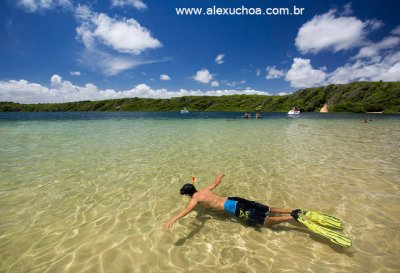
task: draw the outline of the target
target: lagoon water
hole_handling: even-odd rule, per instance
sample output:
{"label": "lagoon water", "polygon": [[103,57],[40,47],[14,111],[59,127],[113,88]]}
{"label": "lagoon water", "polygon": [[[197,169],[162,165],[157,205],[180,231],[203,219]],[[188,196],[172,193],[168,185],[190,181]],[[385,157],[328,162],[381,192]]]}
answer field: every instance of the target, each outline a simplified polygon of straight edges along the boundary
{"label": "lagoon water", "polygon": [[[183,116],[175,113],[0,113],[0,272],[275,272],[400,272],[400,254],[400,117],[380,115],[304,114],[297,118],[289,118],[284,114],[265,114],[262,120],[243,120],[240,113],[192,113]],[[346,250],[309,231],[299,223],[293,221],[268,229],[248,226],[227,215],[198,208],[167,231],[162,231],[162,223],[179,212],[187,203],[187,199],[179,195],[181,185],[190,181],[192,175],[197,177],[196,187],[208,186],[221,171],[227,175],[215,191],[224,196],[239,196],[279,207],[312,209],[336,216],[344,222],[343,232],[352,239],[354,245]],[[373,121],[364,123],[364,117]]]}

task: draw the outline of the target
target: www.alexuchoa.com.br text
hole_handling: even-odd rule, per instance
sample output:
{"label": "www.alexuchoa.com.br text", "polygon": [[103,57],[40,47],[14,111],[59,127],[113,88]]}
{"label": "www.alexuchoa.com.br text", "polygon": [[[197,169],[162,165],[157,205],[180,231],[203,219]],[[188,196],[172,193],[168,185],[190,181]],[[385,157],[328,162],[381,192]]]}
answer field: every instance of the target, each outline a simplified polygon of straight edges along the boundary
{"label": "www.alexuchoa.com.br text", "polygon": [[195,16],[244,16],[248,15],[253,16],[279,16],[283,15],[294,16],[303,15],[305,10],[305,9],[300,7],[294,6],[292,8],[284,7],[279,8],[275,7],[275,8],[270,7],[266,8],[255,8],[242,6],[240,7],[232,7],[226,8],[222,7],[218,7],[214,5],[214,6],[206,8],[175,8],[176,14],[186,16],[190,15]]}

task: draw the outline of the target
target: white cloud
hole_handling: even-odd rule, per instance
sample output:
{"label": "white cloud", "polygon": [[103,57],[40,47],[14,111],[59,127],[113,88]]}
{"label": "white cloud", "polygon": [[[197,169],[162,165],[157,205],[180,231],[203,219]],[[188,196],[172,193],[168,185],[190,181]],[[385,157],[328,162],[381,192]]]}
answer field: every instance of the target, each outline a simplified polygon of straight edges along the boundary
{"label": "white cloud", "polygon": [[389,57],[380,62],[374,63],[368,63],[364,61],[359,60],[352,64],[350,63],[338,68],[329,75],[328,83],[347,83],[355,81],[400,81],[400,59],[397,55],[397,62],[392,64],[388,61],[394,58]]}
{"label": "white cloud", "polygon": [[400,25],[396,27],[396,28],[391,31],[391,34],[396,35],[400,35]]}
{"label": "white cloud", "polygon": [[252,89],[238,90],[227,89],[200,91],[202,90],[191,90],[181,89],[174,91],[163,89],[153,89],[145,84],[139,84],[128,90],[120,90],[108,89],[102,90],[93,84],[89,83],[82,86],[75,85],[69,81],[65,81],[58,75],[52,75],[50,82],[50,88],[36,83],[32,83],[25,80],[20,80],[0,81],[0,101],[10,101],[22,103],[45,103],[66,102],[88,100],[99,100],[123,98],[135,97],[148,98],[167,98],[185,96],[218,96],[239,94],[271,95],[267,92]]}
{"label": "white cloud", "polygon": [[382,63],[384,63],[388,65],[389,66],[391,66],[397,63],[398,62],[400,62],[400,51],[398,51],[396,52],[390,53],[387,55],[382,59]]}
{"label": "white cloud", "polygon": [[144,60],[140,57],[136,57],[128,56],[117,54],[112,54],[95,49],[91,49],[89,50],[85,50],[81,55],[79,60],[81,64],[89,69],[96,70],[100,70],[104,75],[108,76],[112,76],[117,75],[123,71],[133,68],[140,65],[156,62],[149,60]]}
{"label": "white cloud", "polygon": [[283,70],[279,70],[274,66],[268,66],[266,69],[267,72],[266,79],[275,79],[284,77],[285,73],[285,71]]}
{"label": "white cloud", "polygon": [[359,49],[358,53],[349,59],[347,63],[338,67],[330,73],[326,72],[326,68],[322,68],[316,69],[312,67],[309,59],[295,58],[291,68],[286,75],[285,80],[289,81],[293,87],[307,87],[332,83],[347,83],[355,81],[400,81],[400,25],[393,29],[390,35],[377,42],[372,42],[366,39],[367,34],[382,27],[385,24],[381,21],[374,19],[362,21],[354,17],[349,17],[352,12],[350,3],[344,6],[345,11],[338,16],[336,10],[331,10],[324,14],[315,16],[301,27],[296,38],[296,45],[302,53],[316,53],[322,50],[330,49],[336,52],[342,50],[347,50],[351,48],[358,47]]}
{"label": "white cloud", "polygon": [[376,19],[372,19],[370,20],[366,20],[364,23],[365,32],[368,33],[372,31],[376,30],[384,26],[384,23],[381,21]]}
{"label": "white cloud", "polygon": [[198,71],[197,71],[195,76],[193,78],[195,81],[206,84],[210,83],[213,79],[213,77],[207,69],[202,69]]}
{"label": "white cloud", "polygon": [[167,74],[163,74],[161,75],[160,76],[160,80],[167,81],[171,80],[171,79]]}
{"label": "white cloud", "polygon": [[257,77],[261,75],[261,70],[260,69],[256,69],[256,75]]}
{"label": "white cloud", "polygon": [[317,86],[325,84],[341,84],[358,81],[400,81],[400,37],[394,36],[389,36],[384,38],[380,41],[375,43],[370,43],[366,46],[362,47],[356,55],[350,59],[348,63],[338,67],[333,71],[328,73],[325,68],[321,68],[317,69],[313,68],[309,59],[295,58],[292,65],[285,78],[285,80],[290,82],[291,86],[300,88],[307,87]]}
{"label": "white cloud", "polygon": [[217,81],[212,81],[210,85],[213,87],[219,87],[219,82]]}
{"label": "white cloud", "polygon": [[289,94],[286,92],[281,92],[277,94],[280,96],[284,96]]}
{"label": "white cloud", "polygon": [[70,74],[72,76],[81,76],[81,72],[79,71],[71,71]]}
{"label": "white cloud", "polygon": [[99,69],[106,75],[115,75],[125,70],[130,69],[138,65],[156,62],[142,59],[140,55],[145,51],[163,46],[157,39],[153,38],[149,31],[140,25],[136,20],[123,18],[119,20],[115,18],[112,18],[105,14],[93,12],[88,6],[80,5],[75,9],[75,14],[80,24],[76,29],[77,37],[84,44],[85,49],[80,58],[80,62],[92,68]]}
{"label": "white cloud", "polygon": [[19,0],[18,3],[22,8],[29,12],[34,12],[48,10],[54,9],[59,7],[68,9],[72,8],[72,4],[70,0]]}
{"label": "white cloud", "polygon": [[92,16],[94,16],[94,14],[89,6],[85,5],[82,5],[78,4],[75,9],[75,15],[77,19],[84,23],[86,21],[90,21]]}
{"label": "white cloud", "polygon": [[148,30],[140,25],[135,19],[123,19],[119,21],[105,14],[101,13],[92,18],[92,22],[94,26],[92,33],[98,40],[114,49],[115,50],[120,52],[133,54],[137,55],[148,49],[152,49],[161,47],[161,43],[157,39],[153,38]]}
{"label": "white cloud", "polygon": [[393,81],[400,81],[400,62],[397,63],[390,67],[387,67],[386,71],[385,71],[380,75],[376,78],[374,80]]}
{"label": "white cloud", "polygon": [[50,81],[52,86],[60,86],[62,83],[62,77],[58,76],[60,75],[55,74],[51,77]]}
{"label": "white cloud", "polygon": [[[316,53],[322,50],[332,49],[335,52],[352,48],[359,46],[364,42],[365,35],[370,31],[374,30],[382,26],[382,22],[375,20],[369,20],[363,22],[355,17],[345,16],[336,16],[337,10],[331,10],[324,14],[315,16],[309,21],[302,25],[295,40],[297,48],[303,53]],[[350,14],[347,9],[347,14]]]}
{"label": "white cloud", "polygon": [[137,9],[140,10],[142,10],[147,9],[147,5],[143,2],[140,0],[112,0],[112,6],[115,7],[121,7],[132,6]]}
{"label": "white cloud", "polygon": [[215,60],[215,61],[217,64],[221,64],[224,63],[224,59],[225,55],[223,54],[219,54],[219,56],[218,54]]}
{"label": "white cloud", "polygon": [[385,38],[381,41],[377,43],[370,43],[370,44],[366,46],[361,48],[356,56],[353,57],[353,59],[367,58],[374,59],[378,61],[380,60],[381,56],[380,56],[382,51],[389,49],[395,48],[400,45],[400,37],[392,36],[390,36]]}
{"label": "white cloud", "polygon": [[230,87],[234,87],[238,85],[242,85],[246,83],[246,80],[236,81],[228,82],[230,81],[224,80],[226,81],[222,81],[222,83]]}
{"label": "white cloud", "polygon": [[394,36],[386,36],[381,41],[374,43],[370,42],[368,45],[363,47],[359,50],[358,54],[351,58],[349,63],[337,68],[333,72],[329,74],[329,78],[327,81],[330,83],[346,83],[354,81],[377,81],[381,80],[386,81],[400,81],[400,37]]}
{"label": "white cloud", "polygon": [[351,1],[350,3],[348,3],[343,6],[344,10],[341,14],[343,16],[348,16],[352,14],[353,14],[352,5]]}
{"label": "white cloud", "polygon": [[317,86],[323,84],[327,76],[325,72],[324,73],[325,68],[319,69],[314,69],[311,65],[311,61],[308,59],[294,58],[291,67],[285,76],[285,80],[290,82],[291,86],[298,88],[303,88]]}

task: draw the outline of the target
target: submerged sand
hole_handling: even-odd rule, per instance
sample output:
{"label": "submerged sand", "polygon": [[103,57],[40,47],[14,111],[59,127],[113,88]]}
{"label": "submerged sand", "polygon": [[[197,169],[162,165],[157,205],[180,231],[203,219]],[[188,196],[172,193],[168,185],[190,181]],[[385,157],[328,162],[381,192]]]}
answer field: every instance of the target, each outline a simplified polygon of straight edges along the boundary
{"label": "submerged sand", "polygon": [[[375,118],[370,127],[360,123],[360,117],[352,118],[307,119],[307,113],[297,118],[276,118],[266,115],[261,120],[165,119],[126,119],[0,122],[0,167],[0,272],[114,273],[125,272],[149,273],[154,272],[230,272],[397,272],[400,267],[400,212],[398,152],[400,148],[400,119],[385,121],[383,116]],[[258,229],[242,224],[233,217],[199,208],[175,224],[172,230],[162,231],[162,224],[188,204],[186,198],[179,195],[179,188],[196,176],[196,186],[201,187],[208,186],[219,172],[225,172],[224,180],[214,191],[225,196],[240,196],[277,207],[312,209],[336,216],[344,222],[343,232],[353,240],[352,248],[344,249],[314,234],[297,222],[284,223],[272,229]]]}

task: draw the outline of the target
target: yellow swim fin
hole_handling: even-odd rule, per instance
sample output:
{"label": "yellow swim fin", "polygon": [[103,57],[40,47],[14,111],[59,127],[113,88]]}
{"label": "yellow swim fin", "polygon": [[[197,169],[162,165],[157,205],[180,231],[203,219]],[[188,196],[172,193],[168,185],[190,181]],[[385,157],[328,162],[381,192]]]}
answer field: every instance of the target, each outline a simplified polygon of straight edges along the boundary
{"label": "yellow swim fin", "polygon": [[327,238],[332,242],[341,246],[346,247],[350,247],[352,244],[351,240],[347,237],[340,233],[336,231],[331,230],[325,227],[317,225],[317,224],[307,219],[301,214],[299,214],[297,220],[303,224],[309,229],[314,232],[319,234]]}
{"label": "yellow swim fin", "polygon": [[318,212],[306,210],[300,210],[300,212],[299,213],[305,216],[310,220],[316,222],[321,225],[335,228],[340,229],[342,228],[342,223],[340,220],[333,216],[328,215]]}

